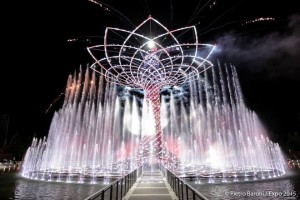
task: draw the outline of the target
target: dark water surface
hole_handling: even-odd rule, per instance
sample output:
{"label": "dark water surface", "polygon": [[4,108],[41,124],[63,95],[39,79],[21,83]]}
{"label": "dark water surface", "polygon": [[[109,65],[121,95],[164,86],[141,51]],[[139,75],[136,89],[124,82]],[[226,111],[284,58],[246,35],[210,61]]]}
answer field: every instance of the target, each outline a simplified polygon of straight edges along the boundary
{"label": "dark water surface", "polygon": [[[233,183],[223,184],[207,184],[205,183],[197,184],[193,181],[188,182],[204,195],[210,199],[217,200],[237,200],[244,199],[263,200],[300,199],[300,170],[299,170],[282,178],[267,180],[253,181]],[[100,183],[94,184],[63,183],[38,181],[24,178],[17,172],[6,172],[0,171],[0,200],[13,199],[36,200],[34,199],[47,200],[79,200],[84,199],[90,195],[107,186]]]}
{"label": "dark water surface", "polygon": [[222,200],[238,200],[242,199],[265,200],[293,200],[300,199],[300,170],[296,171],[290,172],[285,176],[279,178],[254,181],[250,180],[246,182],[239,181],[239,182],[212,184],[205,183],[199,184],[195,184],[195,181],[186,181],[190,184],[202,194],[209,199]]}
{"label": "dark water surface", "polygon": [[0,200],[13,199],[36,200],[36,199],[43,200],[79,200],[84,199],[90,195],[107,186],[100,183],[96,184],[90,184],[68,183],[56,182],[54,181],[50,182],[46,182],[28,179],[24,178],[17,172],[6,172],[0,171]]}

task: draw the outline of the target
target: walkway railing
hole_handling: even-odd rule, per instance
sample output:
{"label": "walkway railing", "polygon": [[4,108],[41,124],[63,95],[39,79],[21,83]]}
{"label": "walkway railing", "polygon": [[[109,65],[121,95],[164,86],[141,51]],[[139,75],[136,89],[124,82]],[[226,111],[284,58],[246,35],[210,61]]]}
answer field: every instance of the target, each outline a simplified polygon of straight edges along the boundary
{"label": "walkway railing", "polygon": [[139,167],[126,175],[123,177],[111,183],[111,184],[95,193],[86,198],[85,200],[121,200],[124,195],[125,197],[125,195],[136,181],[139,176],[140,176],[141,172],[141,167]]}
{"label": "walkway railing", "polygon": [[197,191],[190,185],[185,181],[177,176],[169,170],[166,168],[162,166],[161,170],[164,175],[167,179],[168,182],[172,188],[179,199],[180,200],[208,200],[206,197]]}

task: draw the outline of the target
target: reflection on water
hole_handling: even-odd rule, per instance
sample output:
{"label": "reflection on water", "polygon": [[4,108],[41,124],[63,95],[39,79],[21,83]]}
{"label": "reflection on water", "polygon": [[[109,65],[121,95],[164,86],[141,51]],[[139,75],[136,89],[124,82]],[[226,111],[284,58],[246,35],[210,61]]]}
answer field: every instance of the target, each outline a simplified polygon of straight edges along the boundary
{"label": "reflection on water", "polygon": [[192,186],[209,199],[228,200],[253,199],[273,200],[282,199],[300,199],[300,173],[294,173],[281,178],[246,182],[239,182],[223,184],[204,184],[206,183],[199,184],[195,184],[195,181],[188,181]]}
{"label": "reflection on water", "polygon": [[[278,179],[243,182],[212,184],[205,184],[203,181],[202,184],[195,184],[195,181],[189,183],[204,195],[210,199],[223,200],[237,200],[244,199],[263,200],[300,199],[300,172],[296,174],[291,174],[288,176]],[[0,174],[0,200],[12,199],[33,200],[37,199],[46,200],[81,200],[85,198],[106,186],[100,183],[98,184],[87,184],[69,183],[47,182],[27,179],[22,177],[16,172],[3,172],[1,169]],[[288,196],[290,197],[285,197],[284,195]]]}
{"label": "reflection on water", "polygon": [[33,200],[37,199],[48,200],[76,200],[76,199],[80,200],[85,198],[101,189],[107,186],[100,183],[98,184],[87,184],[69,183],[47,182],[32,180],[21,177],[21,175],[16,172],[5,172],[1,171],[0,176],[0,200],[9,199],[23,199],[29,200],[33,199]]}
{"label": "reflection on water", "polygon": [[100,189],[103,186],[95,185],[74,184],[58,183],[54,182],[52,183],[46,182],[42,182],[30,180],[25,180],[27,179],[20,178],[17,185],[15,189],[15,198],[18,199],[83,199]]}

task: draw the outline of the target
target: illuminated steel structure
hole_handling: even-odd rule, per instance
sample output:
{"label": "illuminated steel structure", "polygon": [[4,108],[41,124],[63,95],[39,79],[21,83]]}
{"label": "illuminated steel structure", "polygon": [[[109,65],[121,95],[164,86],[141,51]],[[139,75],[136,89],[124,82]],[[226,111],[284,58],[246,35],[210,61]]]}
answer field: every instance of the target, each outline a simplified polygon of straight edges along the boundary
{"label": "illuminated steel structure", "polygon": [[162,148],[162,131],[160,115],[160,89],[165,86],[178,86],[184,83],[198,79],[200,73],[214,65],[208,59],[215,47],[214,45],[199,43],[195,26],[190,26],[181,28],[174,30],[169,30],[157,20],[150,16],[132,31],[110,27],[106,28],[104,39],[104,44],[88,47],[88,51],[95,61],[91,66],[92,69],[105,76],[106,80],[121,85],[144,90],[147,104],[153,110],[155,121],[155,133],[150,136],[144,137],[143,141],[151,144],[159,158]]}

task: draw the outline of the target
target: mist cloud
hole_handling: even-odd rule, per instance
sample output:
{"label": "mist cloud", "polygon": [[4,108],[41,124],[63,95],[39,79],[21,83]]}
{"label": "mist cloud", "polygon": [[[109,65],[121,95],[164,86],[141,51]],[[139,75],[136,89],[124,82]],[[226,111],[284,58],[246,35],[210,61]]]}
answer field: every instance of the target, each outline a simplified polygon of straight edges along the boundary
{"label": "mist cloud", "polygon": [[248,35],[246,36],[237,36],[233,32],[225,34],[218,39],[217,43],[219,50],[218,54],[226,58],[230,62],[238,67],[246,67],[253,72],[259,72],[265,69],[269,75],[269,78],[277,78],[281,77],[291,79],[300,79],[300,15],[295,15],[291,16],[284,32],[273,32],[261,37]]}

